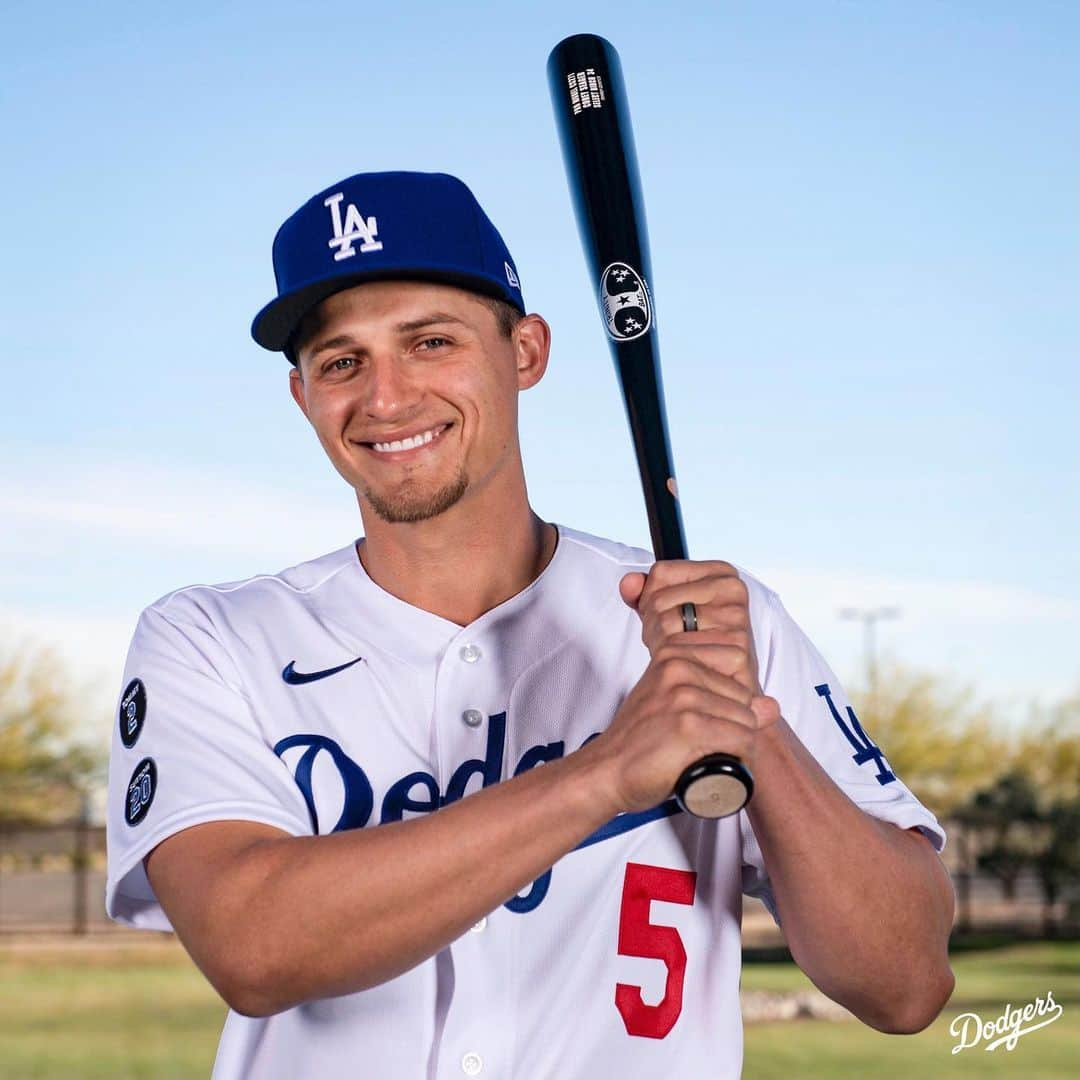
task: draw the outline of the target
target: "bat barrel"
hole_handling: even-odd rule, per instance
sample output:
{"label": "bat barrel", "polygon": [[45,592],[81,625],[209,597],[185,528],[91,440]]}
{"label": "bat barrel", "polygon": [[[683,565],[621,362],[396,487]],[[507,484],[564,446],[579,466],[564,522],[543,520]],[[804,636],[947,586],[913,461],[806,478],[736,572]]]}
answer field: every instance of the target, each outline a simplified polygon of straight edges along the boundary
{"label": "bat barrel", "polygon": [[567,38],[555,47],[548,60],[548,77],[570,189],[579,230],[591,269],[603,268],[617,261],[627,262],[651,282],[651,266],[646,223],[632,127],[620,60],[612,44],[599,36],[584,34]]}
{"label": "bat barrel", "polygon": [[[597,300],[617,370],[633,438],[655,555],[658,560],[686,559],[687,549],[677,494],[661,376],[647,227],[627,98],[618,54],[610,43],[596,35],[576,35],[559,42],[548,59],[548,80],[579,232],[597,291]],[[709,755],[687,768],[677,780],[674,793],[682,809],[699,817],[714,818],[736,813],[750,796],[753,786],[750,773],[736,757],[720,753]]]}
{"label": "bat barrel", "polygon": [[650,252],[633,133],[620,60],[614,46],[599,36],[583,34],[567,38],[556,46],[548,60],[548,79],[578,228],[597,293],[597,299],[618,374],[634,444],[654,549],[657,559],[686,559],[687,547],[677,496],[661,375]]}

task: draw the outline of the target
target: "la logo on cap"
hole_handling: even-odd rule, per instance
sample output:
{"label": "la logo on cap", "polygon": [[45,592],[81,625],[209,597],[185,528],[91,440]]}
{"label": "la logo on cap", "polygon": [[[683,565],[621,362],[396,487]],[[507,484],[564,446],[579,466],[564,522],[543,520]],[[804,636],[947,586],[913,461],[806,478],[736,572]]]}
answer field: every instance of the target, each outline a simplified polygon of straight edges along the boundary
{"label": "la logo on cap", "polygon": [[353,203],[347,205],[343,226],[340,205],[344,197],[344,192],[339,192],[325,199],[323,204],[330,209],[334,236],[329,241],[329,246],[338,248],[334,255],[335,262],[356,255],[356,249],[351,245],[354,241],[363,239],[359,252],[364,253],[382,250],[383,244],[377,240],[377,221],[374,215],[364,219]]}

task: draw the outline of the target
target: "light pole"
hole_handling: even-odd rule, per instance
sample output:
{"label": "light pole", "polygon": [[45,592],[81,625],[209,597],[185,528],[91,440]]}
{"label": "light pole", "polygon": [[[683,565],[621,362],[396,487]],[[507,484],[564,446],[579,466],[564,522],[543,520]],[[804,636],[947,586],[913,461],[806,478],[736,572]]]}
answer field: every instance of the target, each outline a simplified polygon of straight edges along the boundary
{"label": "light pole", "polygon": [[839,610],[839,618],[860,620],[863,624],[865,663],[868,692],[872,706],[876,710],[878,683],[876,644],[876,625],[879,620],[899,618],[901,610],[895,607],[863,608],[849,607]]}

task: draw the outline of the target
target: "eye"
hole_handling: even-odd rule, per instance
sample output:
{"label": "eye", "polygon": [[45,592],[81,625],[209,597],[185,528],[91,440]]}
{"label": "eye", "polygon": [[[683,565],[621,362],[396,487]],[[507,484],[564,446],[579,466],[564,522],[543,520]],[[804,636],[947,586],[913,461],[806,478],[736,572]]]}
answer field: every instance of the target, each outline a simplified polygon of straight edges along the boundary
{"label": "eye", "polygon": [[435,336],[424,339],[419,343],[419,347],[426,352],[450,344],[447,338],[438,336]]}
{"label": "eye", "polygon": [[323,369],[323,372],[329,374],[348,371],[357,363],[355,357],[349,356],[340,356],[328,362]]}

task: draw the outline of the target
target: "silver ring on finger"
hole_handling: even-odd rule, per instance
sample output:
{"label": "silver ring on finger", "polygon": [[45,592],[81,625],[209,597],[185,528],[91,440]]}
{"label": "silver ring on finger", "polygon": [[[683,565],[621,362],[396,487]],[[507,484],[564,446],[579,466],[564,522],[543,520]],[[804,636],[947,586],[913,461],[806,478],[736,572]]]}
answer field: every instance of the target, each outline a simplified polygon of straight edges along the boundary
{"label": "silver ring on finger", "polygon": [[698,624],[696,608],[694,602],[687,602],[681,605],[681,610],[684,629],[687,632],[698,631]]}

